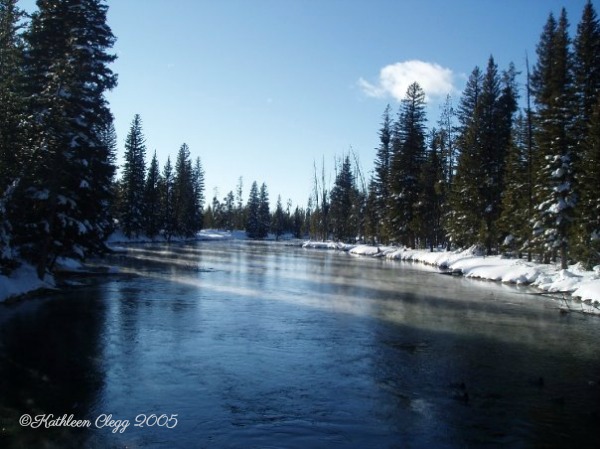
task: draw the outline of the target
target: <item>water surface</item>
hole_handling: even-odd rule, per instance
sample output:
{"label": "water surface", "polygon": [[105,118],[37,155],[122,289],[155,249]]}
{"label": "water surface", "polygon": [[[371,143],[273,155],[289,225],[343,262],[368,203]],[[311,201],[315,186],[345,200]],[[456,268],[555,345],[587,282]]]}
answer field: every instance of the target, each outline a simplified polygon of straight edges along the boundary
{"label": "water surface", "polygon": [[[181,448],[317,448],[600,447],[600,318],[576,314],[560,315],[557,303],[514,287],[445,276],[419,265],[354,257],[344,253],[308,250],[280,245],[229,241],[179,245],[132,245],[110,261],[130,274],[93,282],[60,294],[0,307],[0,447]],[[92,427],[35,429],[20,426],[18,420],[25,413],[32,415],[52,414],[90,420]],[[131,423],[122,433],[96,425],[96,418],[108,415]],[[162,426],[133,427],[139,414],[162,416]]]}

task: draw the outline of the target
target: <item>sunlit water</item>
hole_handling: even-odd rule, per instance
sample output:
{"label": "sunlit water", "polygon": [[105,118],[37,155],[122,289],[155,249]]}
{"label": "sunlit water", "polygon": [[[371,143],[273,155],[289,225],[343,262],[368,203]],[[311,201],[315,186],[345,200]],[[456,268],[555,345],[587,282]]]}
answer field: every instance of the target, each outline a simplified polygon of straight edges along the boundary
{"label": "sunlit water", "polygon": [[[555,301],[531,294],[530,290],[446,276],[418,265],[355,257],[342,253],[236,241],[199,243],[195,245],[129,246],[128,252],[109,260],[129,275],[104,278],[58,295],[0,306],[0,447],[5,448],[329,448],[600,447],[600,318],[574,313],[560,314]],[[53,427],[49,429],[22,427],[18,421],[24,413],[34,416],[51,414],[91,421],[90,428]],[[102,426],[105,414],[130,423],[122,433]],[[133,427],[144,413],[152,426]]]}

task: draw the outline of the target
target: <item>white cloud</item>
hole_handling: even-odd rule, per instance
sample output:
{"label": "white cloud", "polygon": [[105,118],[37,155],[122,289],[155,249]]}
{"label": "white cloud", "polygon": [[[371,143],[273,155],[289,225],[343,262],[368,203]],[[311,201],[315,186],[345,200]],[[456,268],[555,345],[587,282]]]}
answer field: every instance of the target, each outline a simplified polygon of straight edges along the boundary
{"label": "white cloud", "polygon": [[358,82],[359,86],[367,96],[382,98],[383,97],[390,96],[399,101],[403,99],[410,84],[417,82],[425,92],[428,101],[437,98],[443,97],[456,91],[453,84],[454,74],[451,69],[445,68],[435,63],[426,62],[418,60],[408,60],[410,61],[398,62],[384,67],[380,70],[379,79],[374,85],[361,77]]}

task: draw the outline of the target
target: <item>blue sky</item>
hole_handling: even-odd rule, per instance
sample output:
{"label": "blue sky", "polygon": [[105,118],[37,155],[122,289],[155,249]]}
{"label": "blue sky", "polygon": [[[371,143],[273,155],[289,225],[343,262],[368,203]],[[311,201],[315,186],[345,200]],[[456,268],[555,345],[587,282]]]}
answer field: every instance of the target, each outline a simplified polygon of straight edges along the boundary
{"label": "blue sky", "polygon": [[[161,167],[169,154],[173,161],[182,142],[188,143],[193,157],[200,156],[206,173],[206,195],[209,201],[217,188],[219,199],[235,188],[242,175],[246,199],[252,181],[266,182],[273,206],[278,195],[304,207],[312,189],[313,163],[324,161],[327,170],[333,173],[334,159],[354,149],[367,176],[371,170],[383,111],[389,102],[395,114],[408,82],[417,81],[427,89],[430,126],[434,124],[446,91],[451,91],[456,105],[467,77],[476,65],[484,68],[491,54],[502,70],[512,61],[524,72],[526,52],[535,63],[535,48],[550,11],[557,15],[565,5],[574,34],[586,0],[182,0],[109,0],[109,23],[118,40],[114,49],[119,58],[112,68],[119,74],[119,85],[108,96],[115,117],[119,144],[119,163],[122,163],[124,141],[134,114],[141,114],[148,150],[148,161],[156,149]],[[34,0],[22,0],[21,7],[32,11]]]}

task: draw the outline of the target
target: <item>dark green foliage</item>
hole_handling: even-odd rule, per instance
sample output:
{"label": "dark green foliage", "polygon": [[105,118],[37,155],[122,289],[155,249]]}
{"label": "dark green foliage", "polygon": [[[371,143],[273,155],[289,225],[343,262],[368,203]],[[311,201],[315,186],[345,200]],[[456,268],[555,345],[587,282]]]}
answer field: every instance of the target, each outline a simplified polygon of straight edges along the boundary
{"label": "dark green foliage", "polygon": [[120,220],[120,226],[127,237],[136,236],[143,232],[144,226],[144,190],[146,173],[145,156],[146,149],[145,140],[142,130],[142,123],[140,115],[136,114],[131,124],[125,143],[125,162],[123,166],[123,171],[121,184],[122,188],[122,192]]}
{"label": "dark green foliage", "polygon": [[155,237],[160,232],[162,221],[160,203],[160,174],[157,156],[155,151],[149,167],[146,179],[143,204],[144,206],[144,231],[147,236],[151,238]]}
{"label": "dark green foliage", "polygon": [[390,225],[392,240],[410,247],[415,247],[419,233],[419,223],[420,219],[416,208],[419,194],[419,183],[420,171],[425,155],[425,93],[416,82],[408,87],[406,96],[402,101],[400,110],[399,119],[395,126],[393,140],[393,151],[389,179],[388,218]]}
{"label": "dark green foliage", "polygon": [[260,230],[260,216],[259,212],[260,206],[260,200],[258,188],[258,185],[255,180],[252,184],[249,195],[247,206],[247,215],[246,228],[247,236],[252,239],[260,238],[261,231]]}
{"label": "dark green foliage", "polygon": [[27,47],[25,65],[30,103],[32,155],[24,169],[25,175],[19,185],[19,202],[23,214],[14,218],[21,223],[18,238],[22,254],[36,264],[39,277],[43,277],[47,268],[52,266],[57,256],[65,255],[82,257],[103,250],[103,239],[113,224],[109,214],[110,188],[114,169],[109,148],[102,143],[101,132],[112,119],[104,94],[116,85],[116,77],[108,67],[116,57],[107,53],[115,39],[106,23],[107,8],[100,0],[38,0],[39,10],[32,15],[30,28],[26,35]]}
{"label": "dark green foliage", "polygon": [[539,152],[537,162],[534,195],[536,207],[533,225],[534,241],[543,255],[543,260],[554,259],[560,253],[562,268],[568,268],[568,258],[569,236],[577,202],[574,187],[574,169],[578,155],[575,150],[575,115],[576,107],[573,80],[573,56],[571,52],[566,13],[564,9],[558,22],[550,15],[543,32],[537,49],[538,61],[534,68],[531,81],[535,102],[537,106],[535,139]]}
{"label": "dark green foliage", "polygon": [[286,216],[281,203],[281,196],[279,195],[277,199],[276,208],[273,216],[271,229],[277,241],[283,235],[286,230]]}
{"label": "dark green foliage", "polygon": [[380,145],[377,150],[376,157],[374,164],[374,173],[370,184],[371,186],[371,203],[369,211],[373,211],[369,221],[371,233],[379,241],[387,241],[390,230],[390,225],[387,219],[386,206],[389,196],[389,188],[390,184],[389,180],[392,151],[392,129],[391,108],[388,104],[383,115],[382,124],[379,133]]}
{"label": "dark green foliage", "polygon": [[159,183],[160,195],[163,235],[168,242],[176,231],[176,220],[174,210],[174,176],[170,157],[168,157],[163,169],[163,173]]}
{"label": "dark green foliage", "polygon": [[267,187],[265,183],[263,183],[260,188],[259,203],[259,209],[258,213],[259,217],[258,238],[267,238],[270,228],[271,218],[270,214],[269,199]]}
{"label": "dark green foliage", "polygon": [[342,162],[336,177],[330,196],[330,221],[333,238],[337,240],[346,241],[354,241],[358,233],[358,198],[359,194],[356,185],[355,176],[353,172],[350,160],[350,156],[346,156]]}

